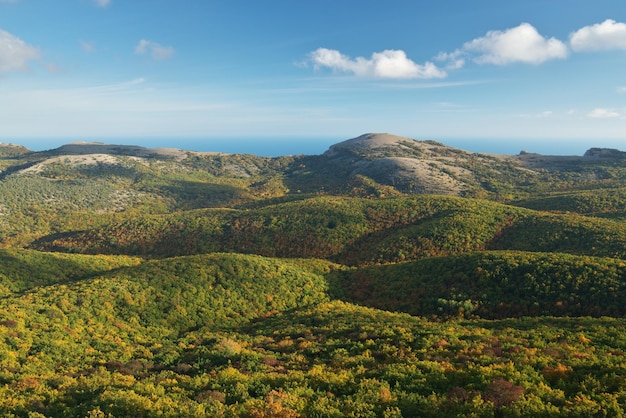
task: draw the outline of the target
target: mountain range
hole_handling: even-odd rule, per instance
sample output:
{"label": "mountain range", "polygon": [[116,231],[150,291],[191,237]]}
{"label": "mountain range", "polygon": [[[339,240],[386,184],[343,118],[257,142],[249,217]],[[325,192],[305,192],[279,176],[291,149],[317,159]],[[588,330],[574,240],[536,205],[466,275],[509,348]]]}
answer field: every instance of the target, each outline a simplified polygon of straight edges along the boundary
{"label": "mountain range", "polygon": [[619,416],[626,407],[626,223],[626,152],[592,147],[583,156],[497,155],[467,152],[433,141],[419,141],[389,134],[367,134],[332,145],[324,154],[269,157],[77,142],[37,153],[17,145],[0,144],[0,414],[7,416],[201,416],[244,417],[557,416]]}

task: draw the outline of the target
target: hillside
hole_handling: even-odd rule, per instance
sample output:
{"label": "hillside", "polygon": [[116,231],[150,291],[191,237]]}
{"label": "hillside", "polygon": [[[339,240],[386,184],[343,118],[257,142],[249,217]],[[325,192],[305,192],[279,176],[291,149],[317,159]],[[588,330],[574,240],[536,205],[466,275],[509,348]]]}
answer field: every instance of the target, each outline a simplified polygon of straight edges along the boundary
{"label": "hillside", "polygon": [[[624,194],[614,194],[610,190],[621,187],[626,177],[623,157],[604,157],[602,153],[578,157],[540,156],[533,154],[498,156],[466,152],[431,141],[418,141],[386,134],[368,134],[334,145],[323,155],[267,158],[250,155],[233,155],[87,143],[75,143],[44,152],[22,152],[0,159],[4,169],[0,174],[0,242],[14,246],[24,246],[33,240],[50,234],[90,229],[95,225],[146,214],[161,214],[194,209],[258,207],[320,195],[351,196],[374,198],[435,193],[492,200],[543,210],[565,211],[618,218],[623,211]],[[589,199],[599,199],[603,192],[609,195],[601,201],[589,203]],[[15,146],[4,146],[14,151]]]}
{"label": "hillside", "polygon": [[626,406],[626,158],[623,151],[593,148],[582,156],[494,155],[467,152],[431,140],[419,141],[388,134],[367,134],[332,145],[324,154],[273,158],[95,143],[75,143],[38,153],[17,145],[0,144],[0,415],[23,417],[115,417],[138,416],[287,417],[622,416]]}
{"label": "hillside", "polygon": [[370,267],[340,272],[332,281],[341,286],[341,294],[351,301],[386,310],[406,312],[417,316],[457,316],[480,317],[489,319],[513,317],[549,315],[554,316],[602,316],[623,317],[626,313],[623,302],[626,298],[626,264],[622,259],[600,258],[552,253],[500,251],[496,252],[483,252],[426,259],[408,263]]}
{"label": "hillside", "polygon": [[378,200],[346,197],[317,197],[249,209],[208,209],[169,214],[135,216],[88,230],[47,236],[32,243],[30,248],[91,254],[119,254],[166,257],[213,252],[229,252],[250,253],[276,257],[305,257],[326,258],[342,264],[356,265],[414,260],[419,258],[463,253],[488,249],[562,252],[566,253],[626,258],[626,230],[621,222],[569,214],[549,214],[482,200],[426,195],[415,197],[397,197]]}
{"label": "hillside", "polygon": [[[597,411],[620,411],[624,384],[625,323],[622,319],[558,318],[545,316],[500,320],[436,320],[368,308],[337,300],[345,297],[376,306],[395,300],[393,294],[406,296],[385,309],[396,310],[411,306],[430,316],[486,313],[490,307],[460,293],[464,291],[483,294],[500,313],[506,312],[491,299],[507,292],[503,273],[493,267],[519,269],[525,296],[534,294],[528,305],[540,311],[551,297],[562,298],[617,280],[623,275],[623,263],[519,253],[511,256],[489,255],[429,261],[430,266],[406,264],[353,271],[316,260],[282,260],[240,255],[218,254],[151,261],[137,266],[111,266],[97,274],[89,272],[71,282],[38,286],[25,294],[18,292],[0,299],[0,380],[0,410],[4,414],[80,417],[102,413],[120,416],[198,416],[344,416],[395,416],[506,415],[537,416],[548,410],[552,416],[590,415]],[[576,288],[553,291],[568,277],[549,279],[554,271],[572,272],[588,270]],[[55,256],[22,251],[12,254],[17,258],[39,257],[53,260]],[[480,264],[484,269],[479,278],[463,277],[463,272]],[[602,309],[604,296],[599,288],[592,298]],[[416,278],[401,285],[399,278],[407,273]],[[440,283],[428,278],[430,272],[443,275]],[[595,278],[592,269],[605,272],[602,279]],[[531,267],[538,260],[548,267]],[[381,287],[385,276],[394,281]],[[475,285],[463,288],[464,280]],[[430,295],[434,285],[440,293]]]}

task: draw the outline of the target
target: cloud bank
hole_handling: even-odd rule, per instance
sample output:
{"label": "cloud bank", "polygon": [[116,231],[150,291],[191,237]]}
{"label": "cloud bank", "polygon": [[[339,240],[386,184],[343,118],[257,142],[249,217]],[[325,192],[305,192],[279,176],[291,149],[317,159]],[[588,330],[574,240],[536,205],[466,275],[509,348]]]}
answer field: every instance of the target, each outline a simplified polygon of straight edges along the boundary
{"label": "cloud bank", "polygon": [[149,54],[153,59],[158,60],[164,60],[170,58],[175,52],[175,48],[167,46],[163,46],[158,43],[149,40],[141,39],[135,48],[135,52],[141,55],[145,54]]}
{"label": "cloud bank", "polygon": [[408,58],[405,52],[401,50],[388,50],[373,53],[371,58],[358,57],[353,59],[335,50],[324,48],[319,48],[309,54],[309,58],[314,65],[316,69],[324,67],[340,72],[351,73],[360,77],[367,77],[393,79],[422,79],[443,78],[447,76],[446,72],[440,69],[433,63],[427,62],[423,65],[418,64]]}
{"label": "cloud bank", "polygon": [[578,51],[610,50],[615,49],[626,50],[626,24],[609,19],[604,22],[584,27],[575,32],[570,35],[570,44],[573,50]]}
{"label": "cloud bank", "polygon": [[40,54],[37,48],[30,46],[22,40],[8,32],[0,29],[0,72],[13,72],[28,69],[28,62],[32,60],[36,60],[40,58]]}

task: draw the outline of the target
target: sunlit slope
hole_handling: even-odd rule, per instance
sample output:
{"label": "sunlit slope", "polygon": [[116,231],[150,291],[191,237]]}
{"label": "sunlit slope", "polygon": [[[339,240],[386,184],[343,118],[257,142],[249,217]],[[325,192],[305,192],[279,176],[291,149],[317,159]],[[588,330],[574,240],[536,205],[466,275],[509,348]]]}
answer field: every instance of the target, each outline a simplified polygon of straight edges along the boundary
{"label": "sunlit slope", "polygon": [[[83,323],[108,321],[99,326],[114,326],[116,321],[149,328],[162,326],[177,332],[181,330],[208,325],[216,329],[227,328],[233,325],[286,310],[310,305],[329,300],[326,275],[340,266],[321,260],[300,259],[286,260],[267,258],[253,255],[225,254],[202,255],[141,262],[131,258],[73,255],[51,255],[22,251],[21,258],[25,260],[39,258],[42,266],[51,265],[55,259],[63,259],[57,266],[58,283],[46,283],[48,273],[29,272],[38,284],[24,292],[6,293],[0,300],[0,318],[14,322],[11,328],[23,326],[43,329],[63,323],[67,325],[74,321]],[[10,266],[3,266],[3,280],[20,284],[28,273],[19,272]],[[101,265],[82,269],[83,277],[71,281],[61,280],[63,276],[80,275],[75,269],[85,262]],[[105,266],[103,260],[118,260]]]}
{"label": "sunlit slope", "polygon": [[608,187],[603,189],[599,188],[589,190],[561,192],[556,192],[546,196],[532,197],[519,201],[515,202],[516,205],[537,210],[560,212],[573,212],[589,216],[602,217],[609,218],[626,219],[626,188],[622,187]]}
{"label": "sunlit slope", "polygon": [[[61,278],[78,265],[83,266],[82,278],[36,286],[25,292],[11,292],[0,298],[0,414],[24,415],[33,410],[46,416],[82,417],[99,410],[117,416],[176,416],[182,409],[198,416],[254,416],[279,408],[294,415],[345,416],[357,411],[379,417],[392,410],[407,416],[492,415],[523,410],[526,416],[536,416],[558,403],[551,416],[588,415],[597,410],[619,411],[614,395],[624,391],[624,322],[617,318],[558,318],[542,316],[610,315],[623,316],[626,268],[622,260],[555,254],[511,252],[485,252],[427,259],[393,265],[346,268],[323,260],[267,258],[255,255],[229,254],[196,255],[141,262],[133,258],[40,253],[21,251],[6,253],[44,265],[59,260],[58,274]],[[448,317],[527,317],[502,321],[440,321]],[[593,380],[593,399],[579,401]],[[14,269],[6,269],[5,275],[18,277]]]}
{"label": "sunlit slope", "polygon": [[503,252],[478,252],[470,254],[425,259],[409,263],[370,267],[335,273],[332,280],[343,292],[344,297],[352,301],[381,309],[405,312],[415,315],[457,316],[461,315],[494,318],[549,315],[568,316],[624,316],[626,295],[626,264],[623,260],[563,254],[501,251]]}
{"label": "sunlit slope", "polygon": [[[323,261],[266,259],[256,256],[216,254],[155,261],[119,268],[122,263],[110,264],[110,270],[95,277],[33,288],[28,291],[5,294],[0,300],[0,415],[21,414],[25,411],[39,411],[47,416],[85,416],[98,399],[118,416],[127,416],[144,410],[145,405],[132,404],[133,397],[126,398],[123,381],[133,374],[140,380],[164,370],[163,376],[176,377],[176,364],[186,363],[182,377],[191,375],[191,368],[197,364],[194,374],[198,373],[206,355],[191,352],[191,343],[208,345],[213,332],[225,329],[237,334],[235,326],[288,309],[302,308],[328,300],[324,275],[336,266]],[[51,255],[21,254],[24,260],[39,256],[42,267],[55,258],[64,258],[68,271],[58,271],[59,276],[72,274],[71,270],[83,260],[99,261],[100,257]],[[166,403],[174,411],[186,410],[195,395],[177,390],[178,394],[168,398],[182,404]],[[198,328],[206,329],[204,336],[186,338],[185,333]],[[6,276],[17,277],[17,273],[7,269]],[[152,381],[161,391],[166,387]]]}
{"label": "sunlit slope", "polygon": [[99,255],[86,255],[55,253],[44,253],[30,250],[14,249],[7,250],[0,250],[0,295],[5,295],[15,292],[21,292],[34,289],[41,286],[48,286],[56,284],[65,284],[97,276],[102,273],[124,267],[137,266],[142,260],[135,257]]}
{"label": "sunlit slope", "polygon": [[356,265],[414,260],[425,257],[458,254],[487,249],[500,249],[561,252],[599,256],[622,257],[626,256],[626,230],[620,222],[569,214],[553,214],[529,210],[478,199],[423,195],[419,196],[377,199],[338,197],[318,197],[247,209],[211,209],[152,216],[148,215],[138,216],[90,230],[49,236],[33,244],[33,248],[70,252],[139,255],[162,257],[217,252],[249,253],[275,257],[309,257],[329,259],[343,264]]}
{"label": "sunlit slope", "polygon": [[623,156],[588,155],[577,157],[542,156],[533,154],[513,156],[471,153],[433,141],[420,141],[388,134],[367,134],[336,144],[320,155],[271,158],[239,154],[202,153],[170,149],[152,149],[133,146],[87,143],[71,144],[43,152],[32,152],[20,147],[0,145],[0,246],[23,247],[44,236],[81,230],[152,214],[171,214],[179,211],[221,208],[241,209],[268,206],[271,202],[300,200],[314,196],[359,196],[374,199],[405,195],[435,194],[478,198],[501,202],[512,202],[532,209],[575,212],[587,215],[623,218],[623,207],[620,192],[626,178],[626,165]]}
{"label": "sunlit slope", "polygon": [[179,416],[182,410],[190,416],[276,416],[276,410],[285,416],[385,416],[390,411],[399,416],[545,416],[596,416],[600,410],[608,416],[621,416],[626,371],[623,360],[625,322],[611,318],[526,318],[497,321],[434,321],[333,301],[284,312],[220,331],[207,324],[186,332],[159,324],[147,328],[120,317],[116,310],[89,311],[88,307],[73,310],[58,299],[59,307],[41,306],[39,292],[31,297],[10,300],[17,322],[0,324],[0,346],[4,355],[0,361],[0,414],[22,416],[34,413],[53,417],[118,416]]}

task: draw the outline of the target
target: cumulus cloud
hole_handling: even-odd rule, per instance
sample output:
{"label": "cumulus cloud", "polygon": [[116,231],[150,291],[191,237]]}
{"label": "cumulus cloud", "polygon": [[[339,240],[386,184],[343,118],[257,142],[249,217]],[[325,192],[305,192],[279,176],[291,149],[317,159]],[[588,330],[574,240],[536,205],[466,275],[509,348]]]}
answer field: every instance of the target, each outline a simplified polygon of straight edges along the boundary
{"label": "cumulus cloud", "polygon": [[135,48],[135,52],[142,55],[145,54],[149,54],[153,59],[160,60],[164,60],[169,58],[175,53],[175,49],[173,47],[163,46],[155,42],[143,39],[139,41],[139,42]]}
{"label": "cumulus cloud", "polygon": [[99,7],[104,7],[102,8],[109,6],[111,2],[111,0],[94,0],[95,2]]}
{"label": "cumulus cloud", "polygon": [[36,60],[40,58],[40,54],[37,48],[30,46],[22,40],[8,32],[0,30],[0,72],[12,72],[22,70],[26,70],[28,67],[27,63],[32,60]]}
{"label": "cumulus cloud", "polygon": [[450,70],[454,70],[462,68],[465,64],[464,52],[459,49],[450,53],[445,52],[441,52],[434,58],[436,61],[440,61],[447,62],[445,68]]}
{"label": "cumulus cloud", "polygon": [[589,117],[593,118],[606,119],[617,118],[621,117],[621,114],[613,109],[600,108],[596,108],[586,115]]}
{"label": "cumulus cloud", "polygon": [[461,51],[456,51],[457,55],[464,52],[473,55],[473,60],[478,63],[485,64],[505,65],[517,62],[532,64],[539,64],[552,59],[565,58],[568,54],[567,46],[561,41],[555,38],[544,38],[531,24],[523,23],[518,26],[504,31],[490,31],[484,36],[465,43]]}
{"label": "cumulus cloud", "polygon": [[576,51],[589,51],[600,50],[621,49],[626,50],[626,24],[609,19],[601,23],[583,27],[570,35],[570,46]]}
{"label": "cumulus cloud", "polygon": [[393,79],[418,79],[442,78],[446,77],[446,73],[431,62],[427,62],[423,65],[418,64],[408,58],[405,52],[401,50],[388,50],[373,53],[371,58],[358,57],[353,59],[343,54],[338,51],[324,48],[319,48],[309,54],[310,59],[316,68],[326,67],[336,71],[351,73],[357,76],[364,77],[386,78]]}

